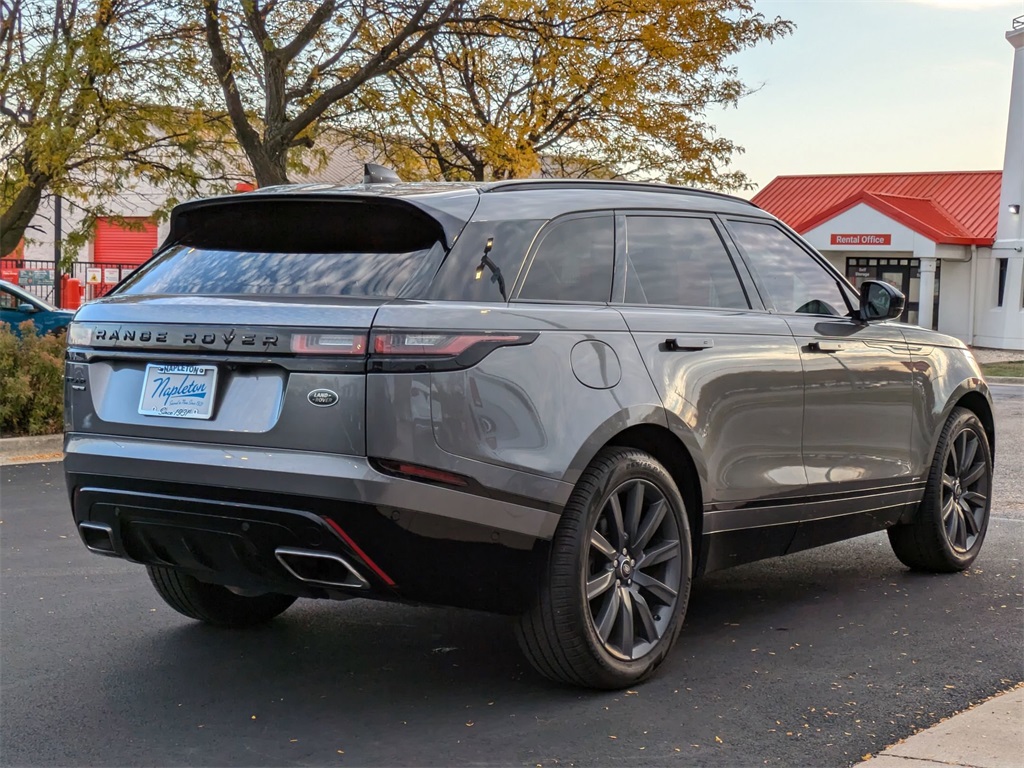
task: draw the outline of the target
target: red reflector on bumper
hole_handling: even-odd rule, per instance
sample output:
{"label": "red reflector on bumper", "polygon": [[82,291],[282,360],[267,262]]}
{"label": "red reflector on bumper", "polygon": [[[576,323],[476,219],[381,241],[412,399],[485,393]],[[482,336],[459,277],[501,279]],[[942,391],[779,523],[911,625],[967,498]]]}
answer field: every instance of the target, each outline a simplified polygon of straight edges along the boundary
{"label": "red reflector on bumper", "polygon": [[460,487],[466,487],[469,483],[465,477],[442,470],[409,463],[391,460],[379,460],[379,466],[387,472],[396,475],[406,476],[412,479],[425,480]]}

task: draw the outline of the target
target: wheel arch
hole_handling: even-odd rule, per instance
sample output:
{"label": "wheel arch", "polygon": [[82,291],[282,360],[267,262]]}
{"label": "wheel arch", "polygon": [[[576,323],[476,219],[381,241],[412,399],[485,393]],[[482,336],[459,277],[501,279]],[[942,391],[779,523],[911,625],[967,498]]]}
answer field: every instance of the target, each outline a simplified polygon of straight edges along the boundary
{"label": "wheel arch", "polygon": [[979,418],[985,430],[989,443],[990,451],[994,460],[995,455],[996,437],[995,433],[994,416],[990,400],[983,395],[979,391],[975,390],[962,395],[949,410],[951,411],[955,407],[961,407],[971,411]]}
{"label": "wheel arch", "polygon": [[994,415],[990,392],[987,385],[982,379],[972,378],[961,383],[948,398],[942,411],[941,418],[937,420],[931,442],[931,455],[933,455],[938,445],[942,430],[954,408],[961,407],[970,411],[978,417],[984,427],[989,443],[990,451],[994,460],[996,441]]}
{"label": "wheel arch", "polygon": [[627,428],[610,439],[605,446],[629,447],[645,451],[654,457],[669,472],[683,497],[690,527],[694,567],[700,550],[703,516],[703,492],[698,472],[692,456],[683,443],[668,428],[649,424],[643,424]]}
{"label": "wheel arch", "polygon": [[[588,442],[588,448],[577,457],[574,467],[585,468],[602,449],[609,447],[635,448],[650,454],[665,467],[678,487],[683,498],[690,527],[693,565],[695,573],[702,564],[702,535],[703,524],[704,476],[691,448],[662,421],[651,419],[622,428],[620,420],[618,431],[611,430],[602,435],[601,442]],[[577,472],[572,481],[578,480]]]}

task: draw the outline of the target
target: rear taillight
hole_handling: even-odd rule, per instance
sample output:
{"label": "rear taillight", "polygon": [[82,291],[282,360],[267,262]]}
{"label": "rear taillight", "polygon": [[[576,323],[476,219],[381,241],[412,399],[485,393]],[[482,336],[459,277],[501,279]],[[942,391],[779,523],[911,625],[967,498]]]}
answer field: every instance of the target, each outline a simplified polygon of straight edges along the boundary
{"label": "rear taillight", "polygon": [[374,334],[373,341],[373,353],[381,355],[399,355],[456,356],[465,352],[475,345],[484,344],[492,346],[519,343],[523,340],[520,334],[489,335],[485,334],[453,334],[394,332]]}
{"label": "rear taillight", "polygon": [[298,354],[359,356],[366,354],[366,335],[358,333],[322,333],[318,334],[292,334],[290,348],[291,352]]}
{"label": "rear taillight", "polygon": [[474,365],[497,348],[529,344],[537,337],[536,333],[483,332],[409,331],[388,330],[372,332],[370,339],[370,370],[379,372],[424,371],[456,370]]}

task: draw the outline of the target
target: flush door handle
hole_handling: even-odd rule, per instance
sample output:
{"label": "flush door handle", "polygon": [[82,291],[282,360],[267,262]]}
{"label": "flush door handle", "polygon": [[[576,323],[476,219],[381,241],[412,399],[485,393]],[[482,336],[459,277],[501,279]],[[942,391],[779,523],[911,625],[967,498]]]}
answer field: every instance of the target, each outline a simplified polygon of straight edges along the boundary
{"label": "flush door handle", "polygon": [[823,353],[834,353],[842,351],[844,347],[843,343],[824,341],[815,341],[809,343],[808,346],[809,351]]}
{"label": "flush door handle", "polygon": [[664,344],[664,351],[699,351],[714,348],[714,341],[711,339],[688,339],[666,338]]}

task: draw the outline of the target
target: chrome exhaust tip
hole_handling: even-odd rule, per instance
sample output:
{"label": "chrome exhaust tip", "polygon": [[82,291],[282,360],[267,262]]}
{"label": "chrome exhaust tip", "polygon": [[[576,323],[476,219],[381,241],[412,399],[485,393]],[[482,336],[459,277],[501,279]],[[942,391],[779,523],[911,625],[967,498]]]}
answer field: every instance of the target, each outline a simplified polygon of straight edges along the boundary
{"label": "chrome exhaust tip", "polygon": [[83,522],[78,525],[81,538],[88,550],[94,553],[107,556],[120,557],[115,545],[111,525],[95,522]]}
{"label": "chrome exhaust tip", "polygon": [[369,589],[371,584],[342,556],[335,553],[288,547],[280,547],[275,550],[275,557],[290,574],[301,581],[316,585],[363,589]]}

